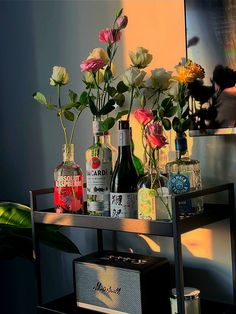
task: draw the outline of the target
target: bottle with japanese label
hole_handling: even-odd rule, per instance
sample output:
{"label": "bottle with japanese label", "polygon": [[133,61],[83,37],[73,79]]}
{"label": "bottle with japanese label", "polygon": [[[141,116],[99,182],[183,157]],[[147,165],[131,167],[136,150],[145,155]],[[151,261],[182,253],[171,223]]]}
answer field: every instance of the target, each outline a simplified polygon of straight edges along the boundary
{"label": "bottle with japanese label", "polygon": [[110,186],[112,171],[112,151],[108,146],[104,144],[104,138],[102,126],[102,122],[97,117],[93,122],[93,144],[86,152],[86,174],[87,196],[87,207],[89,215],[106,216],[110,216]]}
{"label": "bottle with japanese label", "polygon": [[131,151],[130,142],[130,132],[129,121],[119,121],[118,142],[118,155],[114,171],[112,177],[111,181],[110,202],[111,217],[124,218],[137,218],[137,187],[138,175],[134,165]]}
{"label": "bottle with japanese label", "polygon": [[63,162],[55,168],[54,173],[54,199],[55,209],[57,213],[61,213],[65,212],[70,213],[76,213],[83,214],[83,202],[84,198],[83,185],[83,175],[80,166],[75,163],[74,158],[74,145],[72,144],[65,145],[63,147]]}
{"label": "bottle with japanese label", "polygon": [[[170,192],[174,194],[178,194],[201,189],[202,185],[201,185],[200,162],[197,160],[193,160],[189,158],[187,144],[187,140],[185,134],[178,134],[175,140],[176,156],[176,160],[166,164],[166,170],[168,178],[168,185]],[[202,197],[197,197],[184,201],[180,203],[180,214],[186,216],[192,215],[202,211],[203,209],[203,202]]]}

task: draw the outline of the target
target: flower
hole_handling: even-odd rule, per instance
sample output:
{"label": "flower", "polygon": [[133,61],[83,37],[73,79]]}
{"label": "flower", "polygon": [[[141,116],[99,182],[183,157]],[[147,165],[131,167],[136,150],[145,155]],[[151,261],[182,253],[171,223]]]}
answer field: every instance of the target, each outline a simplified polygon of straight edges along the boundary
{"label": "flower", "polygon": [[54,86],[59,85],[65,85],[67,84],[69,80],[69,76],[67,71],[65,67],[59,66],[54,66],[53,68],[53,72],[51,77],[50,78],[50,85]]}
{"label": "flower", "polygon": [[102,48],[96,48],[94,49],[93,49],[91,53],[89,55],[87,59],[102,59],[104,61],[104,65],[107,65],[109,61],[109,58],[107,52]]}
{"label": "flower", "polygon": [[99,41],[102,42],[106,42],[110,44],[113,44],[121,39],[121,32],[119,30],[106,28],[106,29],[101,30],[99,33]]}
{"label": "flower", "polygon": [[149,124],[147,128],[148,133],[151,134],[159,134],[163,135],[163,128],[161,124],[154,122],[156,123]]}
{"label": "flower", "polygon": [[103,60],[101,59],[92,58],[83,61],[80,66],[82,72],[88,71],[94,73],[98,71],[99,69],[103,68],[105,64]]}
{"label": "flower", "polygon": [[164,91],[169,89],[171,82],[172,72],[168,71],[167,71],[163,68],[157,68],[153,70],[152,69],[150,79],[147,80],[146,86],[150,87],[157,91]]}
{"label": "flower", "polygon": [[128,22],[128,17],[126,16],[119,16],[116,21],[117,24],[119,29],[123,29],[127,26]]}
{"label": "flower", "polygon": [[176,67],[177,76],[174,77],[175,80],[181,83],[191,83],[195,81],[197,79],[203,79],[205,76],[205,72],[203,68],[199,65],[196,63],[194,63],[190,60],[185,61],[187,62],[183,61],[178,65]]}
{"label": "flower", "polygon": [[148,143],[152,149],[159,149],[166,145],[167,144],[168,144],[167,140],[166,139],[163,135],[159,134],[148,134],[146,137]]}
{"label": "flower", "polygon": [[133,66],[139,68],[145,68],[152,60],[152,55],[148,53],[148,50],[142,47],[138,47],[135,52],[130,51],[129,54],[131,61]]}
{"label": "flower", "polygon": [[145,125],[152,121],[154,117],[152,110],[143,108],[142,109],[138,109],[134,112],[134,116],[138,122],[142,125]]}
{"label": "flower", "polygon": [[142,70],[142,71],[137,68],[131,67],[125,71],[125,72],[123,76],[123,83],[128,87],[138,87],[143,84],[143,80],[146,74],[146,72]]}

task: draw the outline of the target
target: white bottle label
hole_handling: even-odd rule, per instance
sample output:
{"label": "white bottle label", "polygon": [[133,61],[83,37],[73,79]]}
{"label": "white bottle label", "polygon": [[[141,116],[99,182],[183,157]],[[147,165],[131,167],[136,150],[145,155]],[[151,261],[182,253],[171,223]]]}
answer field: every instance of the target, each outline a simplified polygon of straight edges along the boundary
{"label": "white bottle label", "polygon": [[118,135],[119,133],[118,145],[121,146],[130,146],[130,130],[128,129],[121,129],[120,131],[119,129]]}
{"label": "white bottle label", "polygon": [[110,213],[111,217],[118,218],[137,218],[137,193],[110,193]]}
{"label": "white bottle label", "polygon": [[112,165],[111,161],[107,162],[103,162],[97,157],[93,157],[88,161],[86,163],[86,169],[87,195],[92,194],[109,193],[110,189],[111,176],[112,172]]}

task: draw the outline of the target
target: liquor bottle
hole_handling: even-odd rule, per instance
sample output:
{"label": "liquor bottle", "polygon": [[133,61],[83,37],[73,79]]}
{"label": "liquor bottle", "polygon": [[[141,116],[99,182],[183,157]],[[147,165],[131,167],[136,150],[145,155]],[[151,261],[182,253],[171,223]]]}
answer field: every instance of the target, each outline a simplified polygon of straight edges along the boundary
{"label": "liquor bottle", "polygon": [[102,121],[95,119],[93,122],[93,144],[86,152],[86,173],[87,195],[87,208],[90,215],[106,216],[110,216],[110,205],[109,203],[110,199],[109,195],[110,191],[110,186],[112,171],[112,154],[111,149],[104,145],[104,139],[102,127]]}
{"label": "liquor bottle", "polygon": [[159,161],[149,160],[147,173],[139,179],[138,186],[138,219],[155,220],[171,220],[171,196],[168,189],[167,178],[161,174],[159,167],[158,162]]}
{"label": "liquor bottle", "polygon": [[66,212],[83,214],[83,202],[84,198],[83,185],[83,176],[81,168],[75,163],[74,158],[74,144],[66,145],[66,143],[63,147],[63,162],[55,168],[54,173],[54,199],[55,209],[57,213],[61,213]]}
{"label": "liquor bottle", "polygon": [[115,147],[111,144],[111,140],[109,131],[105,131],[107,132],[104,132],[104,145],[110,149],[112,154],[112,166],[114,170],[115,163],[117,158],[117,151],[116,147]]}
{"label": "liquor bottle", "polygon": [[[176,160],[166,164],[166,171],[168,179],[168,185],[171,193],[176,194],[192,191],[199,190],[202,186],[201,182],[200,165],[200,161],[190,159],[188,154],[187,141],[185,134],[178,134],[175,140],[176,156]],[[203,202],[202,197],[192,198],[194,199],[184,201],[179,203],[180,210],[180,214],[185,216],[192,215],[199,212],[203,210]]]}
{"label": "liquor bottle", "polygon": [[116,217],[121,218],[125,217],[132,218],[137,218],[137,185],[138,175],[133,162],[130,144],[130,134],[129,121],[119,121],[118,142],[118,155],[114,171],[112,176],[111,183],[110,199],[111,217]]}
{"label": "liquor bottle", "polygon": [[139,177],[143,176],[144,174],[144,167],[142,162],[134,153],[134,143],[132,137],[132,128],[130,128],[130,132],[131,142],[130,147],[131,145],[131,151],[134,164],[135,167]]}

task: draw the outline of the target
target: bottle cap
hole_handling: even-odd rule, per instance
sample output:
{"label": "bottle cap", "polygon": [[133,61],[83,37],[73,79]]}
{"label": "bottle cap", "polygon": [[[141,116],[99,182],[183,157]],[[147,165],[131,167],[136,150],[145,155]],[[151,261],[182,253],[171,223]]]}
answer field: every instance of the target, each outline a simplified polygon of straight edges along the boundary
{"label": "bottle cap", "polygon": [[[197,289],[192,287],[184,287],[184,298],[185,300],[189,300],[198,299],[199,298],[200,290]],[[175,288],[171,290],[172,298],[177,299],[177,293],[176,288]]]}

